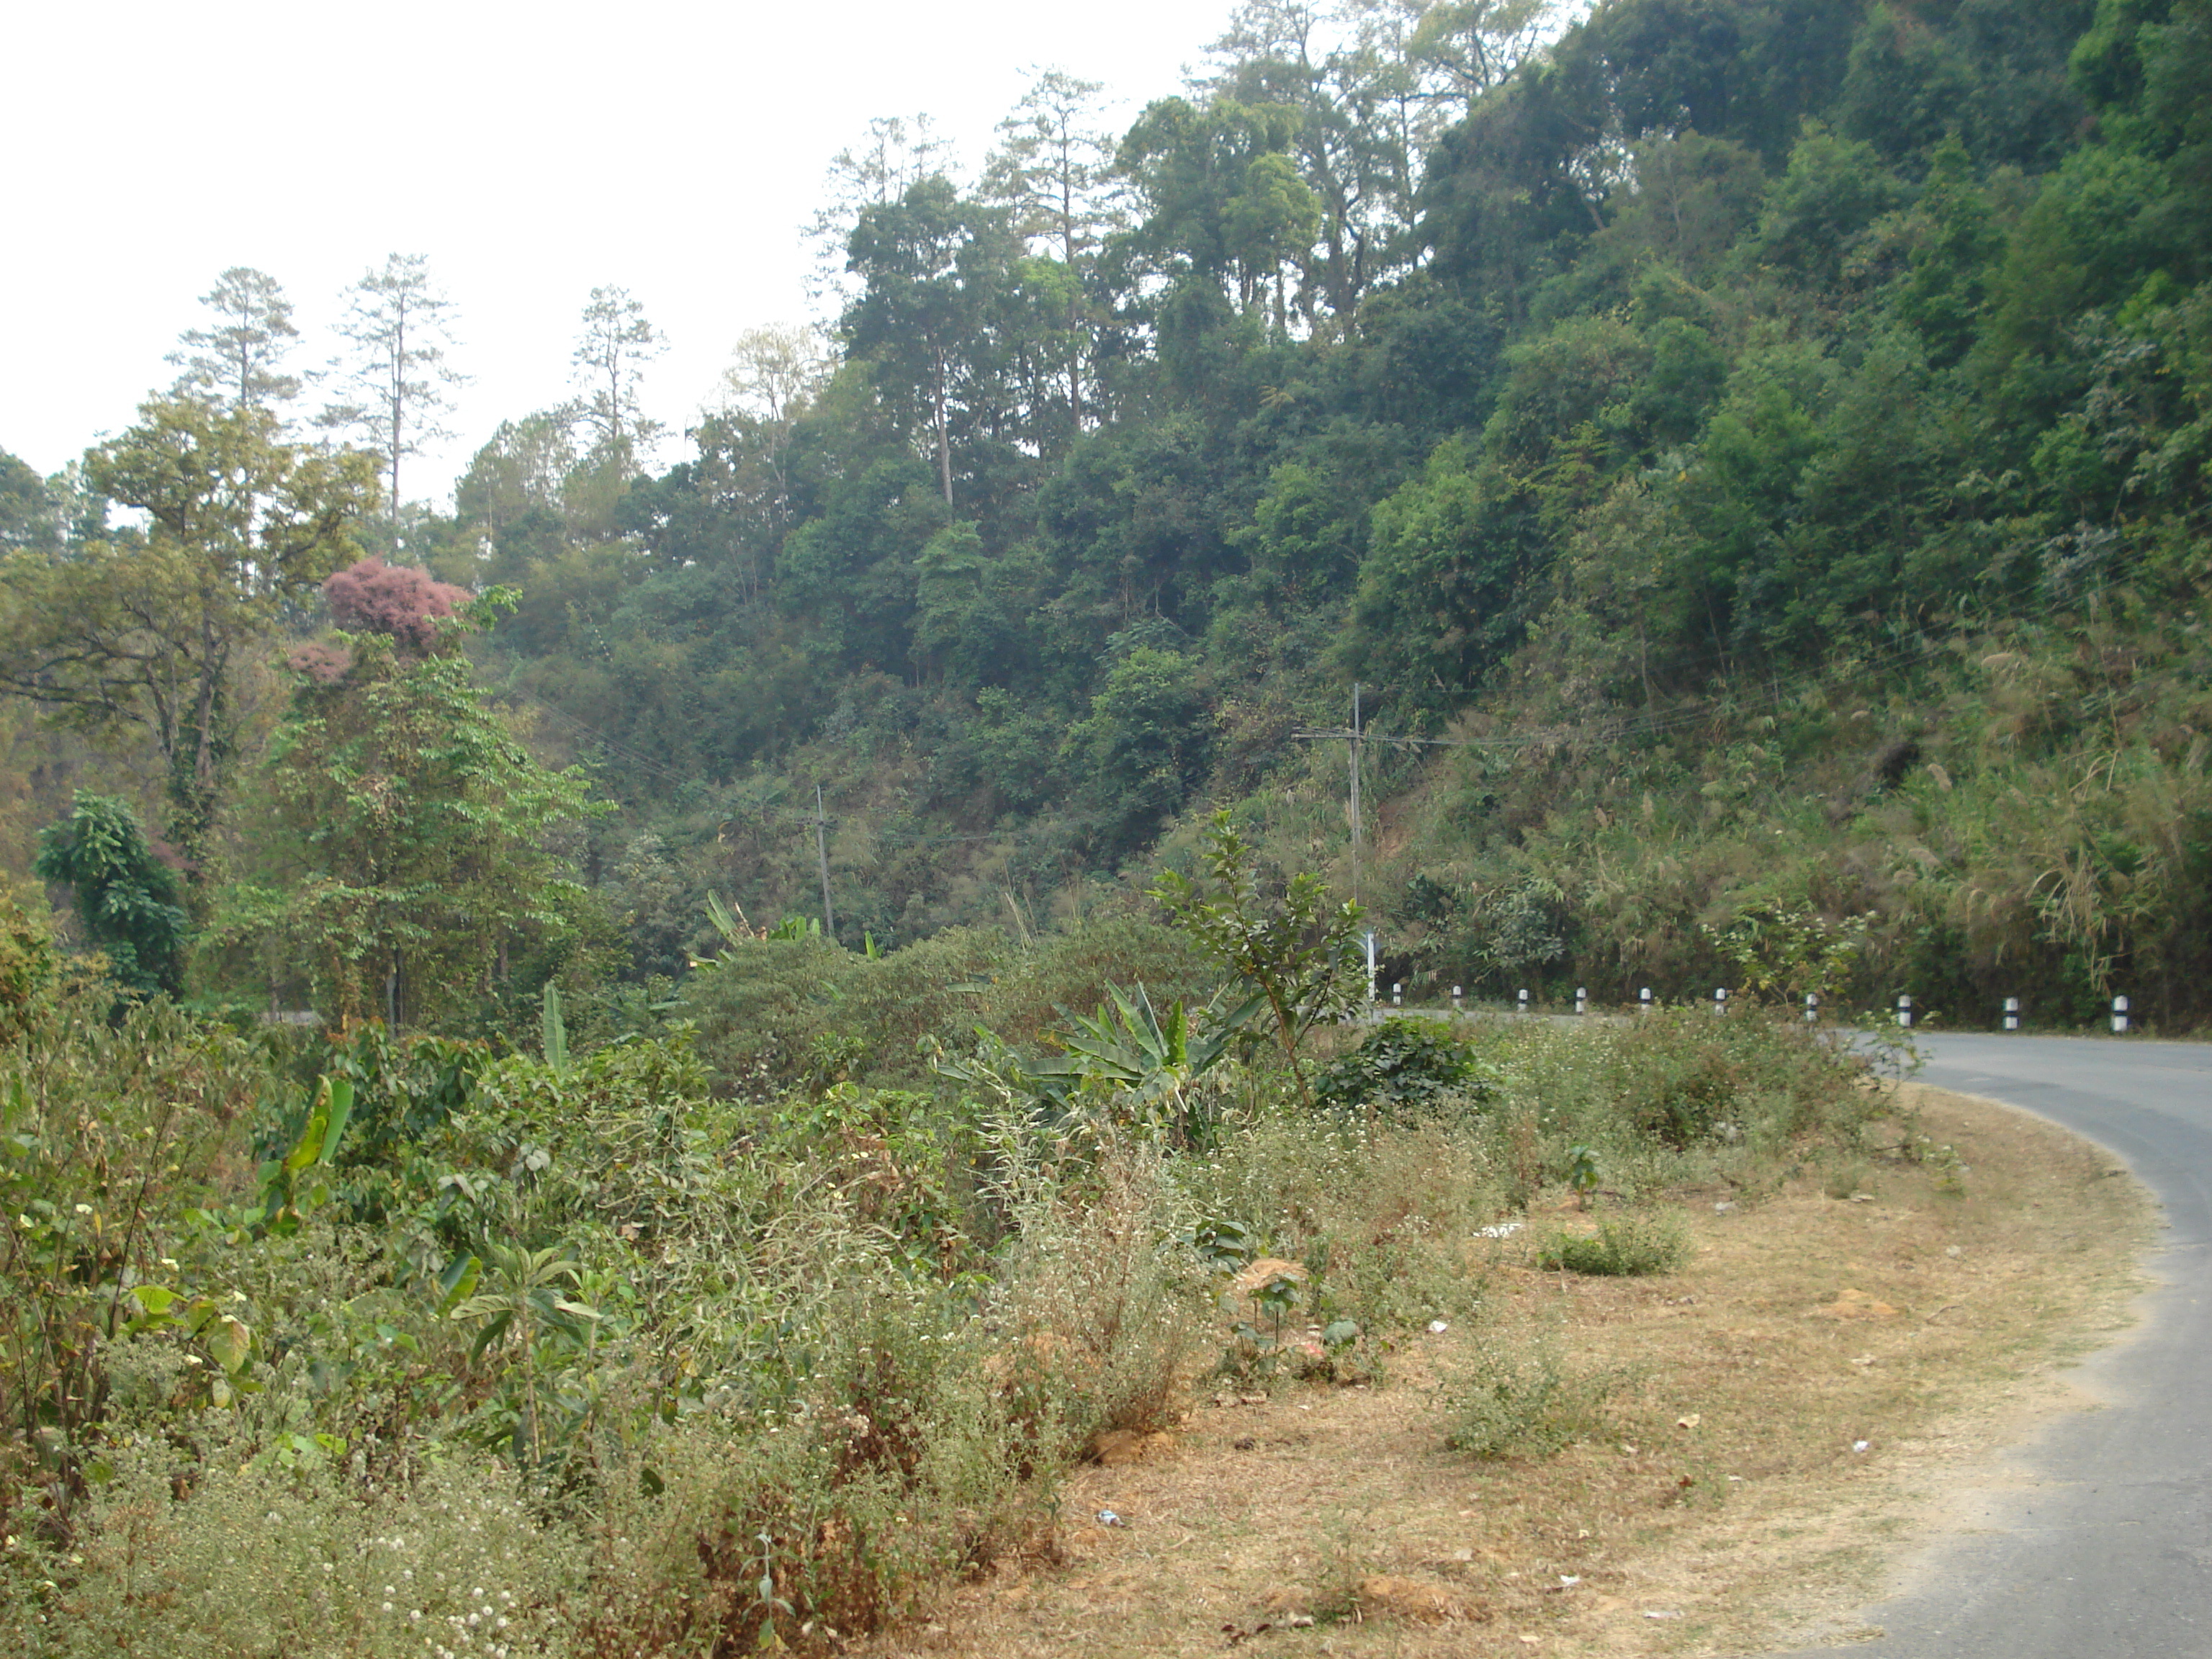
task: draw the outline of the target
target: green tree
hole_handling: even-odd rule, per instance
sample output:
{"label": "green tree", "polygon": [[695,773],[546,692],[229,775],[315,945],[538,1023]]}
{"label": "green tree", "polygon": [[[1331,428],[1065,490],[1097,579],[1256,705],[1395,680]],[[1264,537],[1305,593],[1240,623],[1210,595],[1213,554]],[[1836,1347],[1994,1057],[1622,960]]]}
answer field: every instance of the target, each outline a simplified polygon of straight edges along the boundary
{"label": "green tree", "polygon": [[197,877],[236,757],[248,705],[247,677],[284,613],[336,569],[360,556],[354,530],[374,503],[374,457],[282,442],[272,413],[172,398],[144,404],[138,424],[87,455],[86,475],[97,492],[146,514],[146,530],[89,544],[63,556],[19,551],[0,564],[0,612],[11,647],[0,659],[0,689],[35,700],[71,726],[110,738],[136,729],[149,738],[165,769],[167,834]]}
{"label": "green tree", "polygon": [[1363,565],[1344,652],[1353,672],[1416,698],[1462,695],[1475,687],[1520,638],[1530,599],[1522,588],[1540,553],[1533,509],[1496,468],[1483,465],[1463,441],[1454,439],[1439,447],[1419,473],[1374,507],[1370,556]]}
{"label": "green tree", "polygon": [[176,874],[150,848],[135,811],[125,801],[78,790],[69,817],[42,830],[33,872],[44,880],[68,885],[86,945],[105,955],[112,978],[127,988],[143,994],[178,992],[182,950],[190,927]]}
{"label": "green tree", "polygon": [[988,426],[1005,409],[991,326],[1008,282],[1016,245],[1005,211],[963,200],[949,181],[938,175],[915,184],[896,200],[863,209],[848,243],[850,269],[865,284],[842,325],[851,353],[878,366],[879,387],[888,401],[928,432],[945,503],[954,503],[956,427],[965,434]]}
{"label": "green tree", "polygon": [[590,815],[589,781],[579,769],[552,771],[533,759],[487,703],[459,640],[488,625],[507,595],[496,589],[447,626],[427,653],[414,655],[399,639],[381,633],[343,634],[295,653],[295,697],[272,746],[266,777],[274,822],[258,880],[228,895],[225,934],[257,942],[265,959],[306,972],[328,1018],[342,1022],[380,1016],[394,1025],[452,1023],[504,990],[520,952],[574,941],[587,896],[546,842],[556,829]]}
{"label": "green tree", "polygon": [[1322,206],[1290,153],[1303,125],[1298,110],[1276,102],[1247,104],[1223,95],[1200,106],[1177,96],[1149,106],[1122,141],[1116,164],[1137,188],[1147,211],[1133,240],[1164,270],[1182,264],[1225,283],[1237,303],[1249,307],[1272,294],[1277,325],[1286,322],[1288,272],[1293,267],[1303,276],[1322,224]]}
{"label": "green tree", "polygon": [[0,550],[58,547],[61,540],[61,514],[58,501],[37,471],[21,458],[0,449]]}
{"label": "green tree", "polygon": [[1322,879],[1309,872],[1294,876],[1274,902],[1263,895],[1255,854],[1223,810],[1206,826],[1200,860],[1203,884],[1176,871],[1164,873],[1152,892],[1177,924],[1223,969],[1264,1001],[1302,1097],[1312,1100],[1298,1054],[1305,1034],[1323,1020],[1339,1018],[1364,1005],[1367,989],[1358,946],[1361,911],[1352,902],[1331,906]]}
{"label": "green tree", "polygon": [[997,125],[1001,141],[987,162],[983,192],[1012,210],[1013,231],[1035,248],[1042,247],[1062,279],[1054,285],[1061,338],[1056,356],[1065,376],[1069,429],[1080,431],[1085,423],[1085,374],[1090,339],[1097,321],[1085,279],[1105,239],[1125,226],[1113,175],[1115,144],[1097,122],[1101,85],[1054,70],[1036,73],[1016,109]]}
{"label": "green tree", "polygon": [[1203,777],[1214,723],[1197,681],[1198,663],[1191,657],[1142,645],[1130,650],[1109,671],[1092,699],[1089,714],[1067,733],[1068,756],[1084,762],[1087,792],[1114,847],[1127,847],[1157,832],[1162,820],[1182,805]]}

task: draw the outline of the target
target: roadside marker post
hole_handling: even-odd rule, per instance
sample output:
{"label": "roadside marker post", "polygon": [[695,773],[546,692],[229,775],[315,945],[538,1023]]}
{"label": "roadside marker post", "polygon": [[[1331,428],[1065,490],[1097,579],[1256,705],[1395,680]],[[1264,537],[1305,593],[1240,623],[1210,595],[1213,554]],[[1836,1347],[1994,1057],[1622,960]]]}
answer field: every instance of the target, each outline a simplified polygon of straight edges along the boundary
{"label": "roadside marker post", "polygon": [[1529,991],[1524,988],[1520,989],[1517,994],[1517,1012],[1525,1016],[1529,1011]]}
{"label": "roadside marker post", "polygon": [[2002,1029],[2008,1031],[2017,1031],[2020,1028],[2020,1000],[2016,997],[2008,997],[2004,1000]]}
{"label": "roadside marker post", "polygon": [[1578,988],[1576,994],[1576,1012],[1577,1016],[1585,1015],[1588,1011],[1588,993],[1586,988]]}
{"label": "roadside marker post", "polygon": [[1458,985],[1453,985],[1451,991],[1451,1001],[1453,1009],[1455,1014],[1462,1011],[1463,994],[1463,988]]}
{"label": "roadside marker post", "polygon": [[2113,998],[2111,1026],[2113,1034],[2125,1034],[2129,1029],[2130,1000],[2125,995]]}
{"label": "roadside marker post", "polygon": [[1913,1010],[1912,1000],[1909,994],[1900,994],[1898,999],[1896,1011],[1897,1022],[1901,1029],[1911,1029],[1913,1024]]}
{"label": "roadside marker post", "polygon": [[1817,1023],[1819,1017],[1819,1009],[1820,999],[1816,993],[1808,993],[1805,997],[1804,1018],[1808,1023]]}
{"label": "roadside marker post", "polygon": [[1648,1014],[1652,1012],[1655,1005],[1651,988],[1644,987],[1640,989],[1638,1004],[1639,1012],[1643,1014]]}
{"label": "roadside marker post", "polygon": [[1716,988],[1713,995],[1713,1011],[1717,1015],[1725,1014],[1727,1009],[1728,988]]}
{"label": "roadside marker post", "polygon": [[1392,1003],[1395,1007],[1402,1006],[1403,981],[1394,981],[1392,994]]}

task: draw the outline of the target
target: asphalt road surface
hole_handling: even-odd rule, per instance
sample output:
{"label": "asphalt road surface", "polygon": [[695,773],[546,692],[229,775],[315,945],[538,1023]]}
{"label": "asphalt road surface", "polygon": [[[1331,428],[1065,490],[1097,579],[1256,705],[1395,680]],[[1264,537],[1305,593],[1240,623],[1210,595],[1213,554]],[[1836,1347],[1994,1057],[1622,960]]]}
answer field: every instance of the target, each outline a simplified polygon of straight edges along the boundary
{"label": "asphalt road surface", "polygon": [[2212,1047],[2142,1041],[1944,1035],[1921,1039],[1929,1060],[1921,1081],[2021,1106],[2109,1148],[2153,1189],[2165,1207],[2166,1232],[2149,1265],[2160,1285],[2139,1306],[2142,1325],[2073,1374],[2103,1407],[2069,1414],[1996,1468],[1955,1476],[1960,1525],[1913,1562],[1900,1595],[1863,1609],[1863,1622],[1887,1633],[1845,1652],[1906,1659],[2212,1659]]}

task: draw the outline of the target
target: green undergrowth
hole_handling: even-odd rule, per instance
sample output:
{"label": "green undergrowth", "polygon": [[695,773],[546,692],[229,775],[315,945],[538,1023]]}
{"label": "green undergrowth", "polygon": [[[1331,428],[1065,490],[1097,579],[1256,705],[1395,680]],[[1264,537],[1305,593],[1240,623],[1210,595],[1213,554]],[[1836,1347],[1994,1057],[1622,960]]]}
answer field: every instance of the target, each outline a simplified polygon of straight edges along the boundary
{"label": "green undergrowth", "polygon": [[[111,992],[38,977],[1,1073],[0,1191],[10,1224],[0,1272],[0,1644],[31,1656],[100,1652],[740,1654],[773,1641],[802,1651],[898,1622],[934,1587],[1048,1544],[1060,1479],[1109,1431],[1170,1426],[1209,1371],[1272,1386],[1373,1380],[1403,1332],[1435,1318],[1481,1321],[1487,1229],[1588,1166],[1619,1237],[1663,1238],[1644,1206],[1681,1183],[1759,1181],[1811,1146],[1854,1147],[1874,1102],[1858,1067],[1799,1028],[1708,1017],[1584,1031],[1322,1031],[1324,1097],[1308,1106],[1270,1039],[1243,1044],[1127,993],[1089,1023],[1034,1024],[893,1088],[822,1076],[787,1087],[732,1086],[729,1055],[681,1021],[574,1052],[550,1000],[540,1054],[362,1030],[335,1040],[242,1035],[153,1004],[115,1010]],[[1536,1446],[1570,1431],[1589,1388],[1502,1335],[1498,1376],[1468,1384],[1492,1426],[1454,1431],[1470,1449]],[[1073,971],[1048,951],[1048,974],[942,994],[1032,1009]],[[798,940],[758,943],[761,983],[809,958]],[[895,1041],[872,1015],[830,1036],[863,1047]]]}

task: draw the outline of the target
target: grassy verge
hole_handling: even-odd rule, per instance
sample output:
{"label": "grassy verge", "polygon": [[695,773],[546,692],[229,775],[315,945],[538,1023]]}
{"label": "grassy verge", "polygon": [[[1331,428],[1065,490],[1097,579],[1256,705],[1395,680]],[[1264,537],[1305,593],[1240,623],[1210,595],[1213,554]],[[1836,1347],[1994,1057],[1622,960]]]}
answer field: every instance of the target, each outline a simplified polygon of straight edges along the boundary
{"label": "grassy verge", "polygon": [[[1200,1399],[1179,1439],[1137,1463],[1084,1470],[1070,1484],[1059,1565],[969,1588],[938,1608],[933,1632],[877,1650],[984,1656],[1199,1654],[1265,1640],[1268,1652],[1462,1656],[1759,1651],[1850,1633],[1849,1614],[1918,1524],[1948,1473],[2065,1403],[2063,1363],[2120,1328],[2150,1217],[2146,1196],[2085,1145],[2014,1113],[1905,1086],[1903,1116],[1879,1119],[1849,1158],[1852,1190],[1835,1198],[1831,1163],[1809,1157],[1752,1200],[1721,1182],[1685,1186],[1674,1194],[1689,1252],[1674,1270],[1652,1277],[1585,1276],[1542,1264],[1545,1232],[1595,1231],[1609,1207],[1554,1187],[1539,1196],[1535,1228],[1459,1242],[1479,1291],[1471,1317],[1408,1334],[1378,1384]],[[1913,1156],[1908,1130],[1953,1147],[1954,1160]],[[1121,1526],[1089,1523],[1104,1508]]]}

